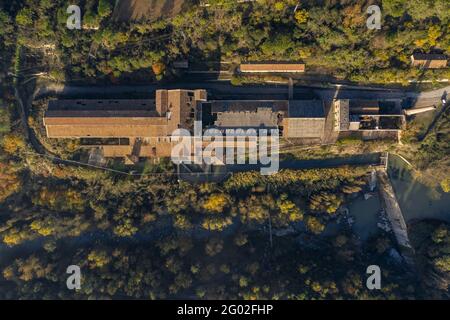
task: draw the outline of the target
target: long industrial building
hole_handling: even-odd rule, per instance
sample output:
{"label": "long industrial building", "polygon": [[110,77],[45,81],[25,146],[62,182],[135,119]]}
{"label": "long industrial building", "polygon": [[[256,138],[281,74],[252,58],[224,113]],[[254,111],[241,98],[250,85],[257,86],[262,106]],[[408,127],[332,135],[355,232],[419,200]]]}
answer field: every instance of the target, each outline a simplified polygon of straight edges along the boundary
{"label": "long industrial building", "polygon": [[[302,143],[317,144],[325,142],[326,118],[324,101],[318,100],[208,100],[206,89],[188,90],[178,89],[174,90],[156,90],[155,99],[109,100],[51,100],[43,120],[48,138],[60,138],[81,139],[81,144],[88,148],[95,148],[105,158],[124,158],[127,164],[136,163],[142,158],[157,158],[170,157],[173,146],[179,141],[172,139],[172,133],[177,129],[186,129],[193,134],[195,121],[201,121],[203,130],[215,128],[224,133],[229,129],[278,129],[280,137]],[[350,100],[341,99],[332,101],[331,108],[332,128],[328,129],[335,132],[341,137],[357,132],[363,139],[367,138],[371,139],[387,137],[397,137],[405,124],[405,118],[398,103],[390,101]]]}

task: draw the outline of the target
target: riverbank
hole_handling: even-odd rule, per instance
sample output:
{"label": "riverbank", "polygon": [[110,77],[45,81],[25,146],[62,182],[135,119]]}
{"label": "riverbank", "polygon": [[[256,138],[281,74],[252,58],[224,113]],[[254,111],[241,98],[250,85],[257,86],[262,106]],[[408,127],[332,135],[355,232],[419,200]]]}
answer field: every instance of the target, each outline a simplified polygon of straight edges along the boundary
{"label": "riverbank", "polygon": [[426,185],[415,179],[408,165],[399,158],[394,155],[390,154],[388,170],[389,177],[401,208],[404,215],[404,219],[408,223],[416,220],[433,219],[450,222],[450,193],[446,193],[439,187],[434,188]]}

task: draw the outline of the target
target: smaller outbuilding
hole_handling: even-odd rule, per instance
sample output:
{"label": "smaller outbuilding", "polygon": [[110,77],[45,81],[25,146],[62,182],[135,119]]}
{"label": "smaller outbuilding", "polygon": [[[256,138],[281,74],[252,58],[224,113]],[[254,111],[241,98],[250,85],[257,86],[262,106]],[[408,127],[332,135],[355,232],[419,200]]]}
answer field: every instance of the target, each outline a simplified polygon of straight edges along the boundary
{"label": "smaller outbuilding", "polygon": [[428,54],[416,53],[412,55],[411,54],[411,58],[412,66],[427,69],[435,69],[446,68],[447,66],[447,56],[443,54]]}

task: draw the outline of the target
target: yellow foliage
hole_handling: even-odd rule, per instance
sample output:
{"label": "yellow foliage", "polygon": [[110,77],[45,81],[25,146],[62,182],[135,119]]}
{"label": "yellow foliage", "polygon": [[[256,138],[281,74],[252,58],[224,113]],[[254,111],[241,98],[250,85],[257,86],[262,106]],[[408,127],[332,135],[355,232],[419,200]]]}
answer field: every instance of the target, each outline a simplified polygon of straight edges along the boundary
{"label": "yellow foliage", "polygon": [[295,13],[295,18],[297,22],[297,23],[302,24],[307,22],[309,15],[309,14],[306,10],[302,9],[298,9]]}
{"label": "yellow foliage", "polygon": [[27,120],[28,122],[28,124],[30,127],[34,127],[35,123],[34,118],[30,116],[29,116]]}
{"label": "yellow foliage", "polygon": [[203,208],[208,211],[213,212],[223,212],[223,209],[228,205],[230,201],[229,197],[225,194],[220,194],[216,193],[209,196],[207,200],[203,203]]}
{"label": "yellow foliage", "polygon": [[285,7],[285,4],[281,1],[279,1],[275,3],[274,7],[276,11],[283,11]]}
{"label": "yellow foliage", "polygon": [[46,187],[43,187],[39,193],[39,197],[34,199],[34,202],[39,205],[47,207],[54,210],[73,211],[82,211],[84,208],[84,201],[80,193],[74,189],[60,190],[50,190]]}
{"label": "yellow foliage", "polygon": [[311,288],[313,291],[318,293],[322,291],[322,287],[321,287],[320,283],[316,282],[314,282],[311,284]]}
{"label": "yellow foliage", "polygon": [[442,189],[444,192],[449,193],[450,191],[450,178],[445,178],[447,179],[442,180],[440,184]]}
{"label": "yellow foliage", "polygon": [[79,147],[79,141],[77,140],[69,140],[66,145],[66,148],[68,152],[72,152],[71,153],[76,151]]}
{"label": "yellow foliage", "polygon": [[13,266],[10,266],[6,267],[3,271],[3,276],[5,279],[10,280],[12,279],[14,275],[14,271],[12,267]]}
{"label": "yellow foliage", "polygon": [[427,43],[427,40],[425,39],[419,39],[414,41],[415,46],[419,48],[423,48]]}
{"label": "yellow foliage", "polygon": [[325,228],[325,227],[320,221],[320,220],[315,217],[312,217],[310,216],[306,218],[306,225],[309,231],[310,231],[316,234],[320,234]]}
{"label": "yellow foliage", "polygon": [[89,254],[87,258],[90,263],[90,267],[93,268],[100,268],[106,265],[110,262],[110,258],[107,253],[107,252],[104,251],[94,250],[89,253]]}
{"label": "yellow foliage", "polygon": [[227,227],[228,226],[232,224],[232,219],[229,217],[219,218],[221,217],[206,217],[203,221],[201,226],[205,229],[213,231],[221,231]]}
{"label": "yellow foliage", "polygon": [[1,145],[2,147],[7,153],[14,154],[18,151],[22,150],[25,146],[25,142],[22,137],[19,136],[14,134],[9,134],[4,136],[3,140],[1,141]]}
{"label": "yellow foliage", "polygon": [[174,225],[176,227],[180,229],[186,230],[192,228],[192,225],[188,218],[184,215],[180,215],[180,214],[175,216]]}
{"label": "yellow foliage", "polygon": [[427,38],[423,39],[419,39],[415,40],[414,44],[419,48],[426,48],[435,47],[437,44],[437,39],[441,37],[442,33],[439,26],[433,25],[428,29]]}
{"label": "yellow foliage", "polygon": [[343,25],[347,28],[356,28],[356,27],[364,25],[366,18],[364,14],[362,9],[361,4],[354,4],[356,5],[346,7],[343,11],[344,15]]}
{"label": "yellow foliage", "polygon": [[410,61],[410,57],[408,55],[404,54],[399,54],[398,59],[402,62],[406,64],[408,64]]}
{"label": "yellow foliage", "polygon": [[309,58],[312,54],[311,50],[308,48],[300,48],[298,51],[299,57],[302,59]]}
{"label": "yellow foliage", "polygon": [[291,222],[301,221],[303,219],[303,215],[299,208],[297,207],[295,203],[287,199],[287,195],[283,194],[279,200],[277,202],[281,217],[279,218],[286,218]]}
{"label": "yellow foliage", "polygon": [[13,172],[12,168],[6,164],[2,163],[0,163],[0,202],[2,201],[12,194],[18,191],[20,187],[20,182],[19,178],[15,172]]}
{"label": "yellow foliage", "polygon": [[428,31],[428,39],[429,45],[433,47],[436,46],[437,40],[442,34],[442,33],[439,26],[434,25],[430,27]]}
{"label": "yellow foliage", "polygon": [[4,236],[3,241],[3,242],[9,246],[11,246],[16,245],[20,243],[22,238],[18,232],[14,232],[16,233],[10,233]]}
{"label": "yellow foliage", "polygon": [[43,236],[48,236],[54,232],[54,231],[55,230],[50,227],[48,221],[46,224],[45,222],[36,220],[37,221],[33,221],[30,225],[30,228],[38,233]]}

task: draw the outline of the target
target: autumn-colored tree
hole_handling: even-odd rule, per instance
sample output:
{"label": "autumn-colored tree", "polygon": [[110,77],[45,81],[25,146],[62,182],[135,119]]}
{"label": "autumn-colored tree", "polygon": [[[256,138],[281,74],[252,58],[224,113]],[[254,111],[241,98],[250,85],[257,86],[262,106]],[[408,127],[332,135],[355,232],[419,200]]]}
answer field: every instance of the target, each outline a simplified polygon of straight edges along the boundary
{"label": "autumn-colored tree", "polygon": [[232,220],[231,217],[226,217],[208,216],[203,219],[202,224],[201,224],[203,228],[212,231],[221,231],[225,229],[227,227],[232,224]]}
{"label": "autumn-colored tree", "polygon": [[274,5],[274,9],[277,11],[283,11],[285,8],[285,4],[281,1],[277,1]]}
{"label": "autumn-colored tree", "polygon": [[20,189],[21,182],[19,177],[17,173],[13,169],[13,167],[2,162],[0,162],[0,203],[9,196],[16,192]]}
{"label": "autumn-colored tree", "polygon": [[243,246],[248,243],[248,238],[246,234],[242,233],[238,233],[235,237],[234,239],[234,243],[238,246]]}
{"label": "autumn-colored tree", "polygon": [[111,257],[110,256],[106,251],[102,250],[93,250],[88,254],[87,259],[89,263],[89,267],[92,269],[96,268],[100,268],[106,265],[111,261]]}
{"label": "autumn-colored tree", "polygon": [[23,138],[18,135],[14,134],[8,134],[3,137],[1,144],[2,148],[8,153],[11,154],[15,154],[19,151],[23,150],[25,147],[25,142]]}
{"label": "autumn-colored tree", "polygon": [[15,264],[17,268],[17,272],[20,279],[27,282],[37,278],[44,278],[52,272],[53,266],[49,264],[45,264],[37,255],[33,255],[28,258],[16,260]]}
{"label": "autumn-colored tree", "polygon": [[226,206],[227,207],[230,203],[230,198],[228,195],[221,193],[214,193],[216,194],[212,194],[204,201],[203,206],[204,209],[210,212],[223,212]]}
{"label": "autumn-colored tree", "polygon": [[295,13],[295,18],[297,22],[297,23],[302,24],[307,22],[309,16],[308,12],[304,9],[298,9]]}
{"label": "autumn-colored tree", "polygon": [[310,209],[314,211],[321,212],[325,212],[329,214],[334,214],[342,203],[343,201],[342,197],[333,193],[320,192],[322,193],[314,195],[310,197]]}
{"label": "autumn-colored tree", "polygon": [[22,230],[18,228],[12,227],[3,232],[3,240],[2,240],[6,245],[11,246],[17,245],[23,242],[24,241],[29,240],[29,234],[24,230]]}
{"label": "autumn-colored tree", "polygon": [[193,226],[189,219],[186,215],[179,214],[175,216],[174,221],[174,225],[175,227],[183,230],[187,230],[192,228]]}
{"label": "autumn-colored tree", "polygon": [[270,211],[276,209],[276,202],[271,195],[262,195],[258,196],[252,195],[245,199],[240,201],[238,205],[238,209],[240,214],[241,221],[244,223],[254,223],[252,222],[261,223],[266,222],[269,217]]}
{"label": "autumn-colored tree", "polygon": [[124,217],[120,219],[119,219],[118,223],[113,229],[114,234],[121,237],[128,237],[134,235],[138,230],[138,229],[135,225],[134,221],[130,218],[128,217]]}
{"label": "autumn-colored tree", "polygon": [[347,28],[356,28],[361,27],[365,25],[366,18],[363,12],[361,4],[357,3],[354,5],[345,7],[343,11],[344,16],[343,25]]}
{"label": "autumn-colored tree", "polygon": [[48,220],[37,220],[33,221],[30,225],[31,230],[38,232],[40,235],[44,236],[48,236],[55,232],[55,229],[53,228],[53,224],[50,220],[46,219]]}
{"label": "autumn-colored tree", "polygon": [[297,207],[295,203],[289,200],[287,194],[282,194],[277,201],[277,205],[279,210],[275,217],[275,221],[281,225],[285,225],[291,222],[295,222],[303,220],[303,214],[299,208]]}
{"label": "autumn-colored tree", "polygon": [[161,62],[157,62],[153,64],[152,65],[152,69],[153,73],[157,76],[159,76],[163,74],[165,69],[165,65]]}
{"label": "autumn-colored tree", "polygon": [[305,221],[307,226],[308,230],[316,234],[320,234],[325,228],[325,227],[318,218],[312,216],[308,216]]}
{"label": "autumn-colored tree", "polygon": [[443,191],[447,193],[449,193],[450,191],[450,178],[444,178],[446,179],[442,180],[440,184]]}
{"label": "autumn-colored tree", "polygon": [[83,211],[86,205],[85,201],[81,195],[79,191],[77,191],[72,188],[64,189],[66,188],[60,188],[52,189],[48,187],[44,186],[40,191],[38,195],[33,198],[33,202],[37,205],[49,208],[53,210],[70,211]]}

